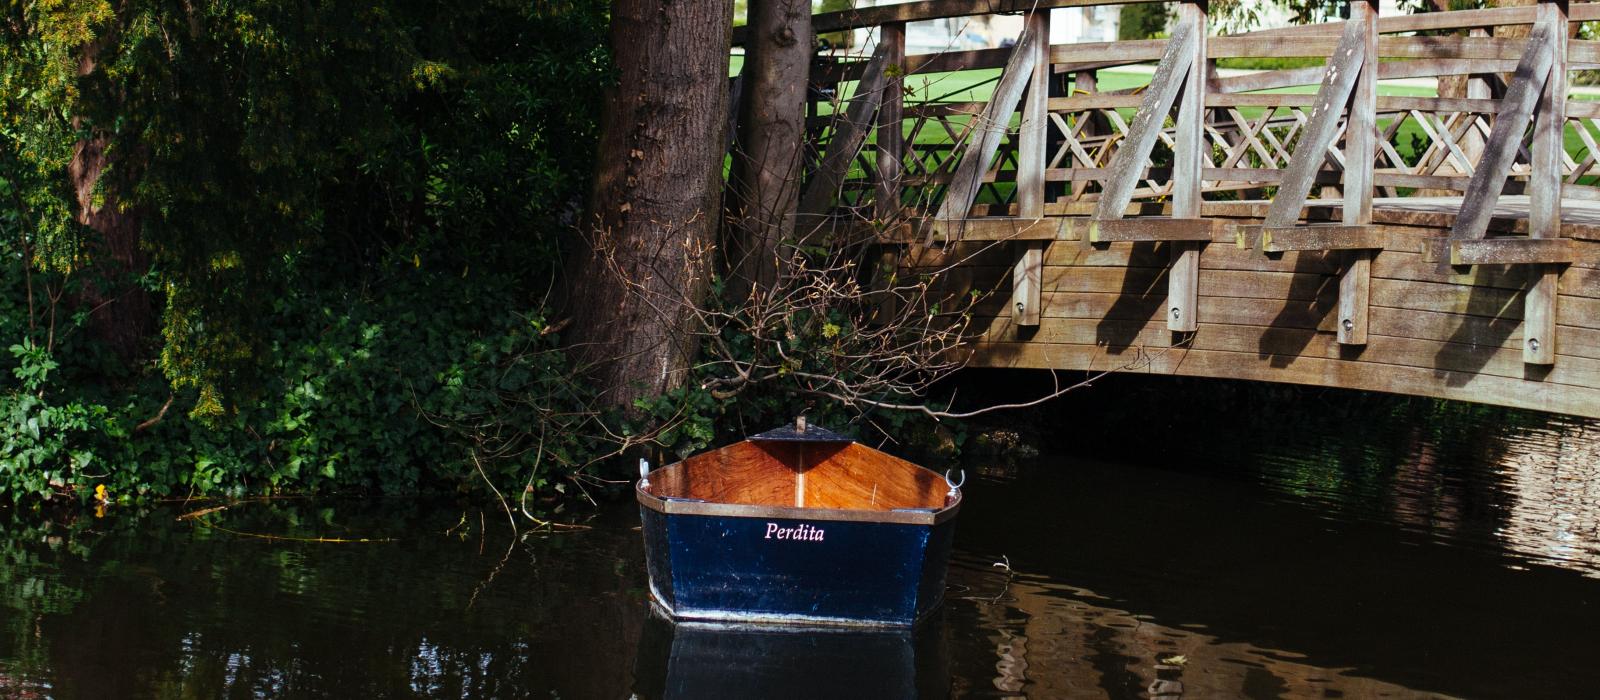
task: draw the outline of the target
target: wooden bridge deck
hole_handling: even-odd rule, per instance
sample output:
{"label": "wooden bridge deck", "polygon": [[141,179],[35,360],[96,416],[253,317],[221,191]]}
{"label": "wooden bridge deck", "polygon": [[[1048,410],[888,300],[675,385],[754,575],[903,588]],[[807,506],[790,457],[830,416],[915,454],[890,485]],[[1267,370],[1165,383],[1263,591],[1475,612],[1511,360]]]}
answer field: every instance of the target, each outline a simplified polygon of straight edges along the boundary
{"label": "wooden bridge deck", "polygon": [[[812,83],[853,94],[814,119],[800,213],[840,230],[868,231],[887,256],[886,271],[936,273],[951,302],[985,290],[971,312],[973,366],[1146,372],[1310,384],[1483,402],[1600,418],[1600,104],[1568,99],[1572,71],[1600,69],[1600,42],[1575,39],[1578,23],[1600,21],[1600,3],[1539,2],[1531,6],[1380,17],[1368,0],[1350,2],[1347,21],[1230,36],[1212,34],[1203,1],[1179,1],[1168,39],[1050,45],[1048,8],[1102,4],[1094,0],[925,0],[816,17],[818,31],[873,28],[872,58],[813,66]],[[1012,48],[906,57],[905,22],[994,12],[1025,12],[1025,29]],[[986,103],[909,102],[904,87],[920,74],[1003,68]],[[1464,96],[1426,97],[1381,94],[1381,80],[1464,75]],[[1221,77],[1214,62],[1227,57],[1316,57],[1322,66]],[[1148,86],[1099,93],[1096,71],[1131,64],[1153,65]],[[1287,94],[1280,88],[1317,85],[1316,94]]]}

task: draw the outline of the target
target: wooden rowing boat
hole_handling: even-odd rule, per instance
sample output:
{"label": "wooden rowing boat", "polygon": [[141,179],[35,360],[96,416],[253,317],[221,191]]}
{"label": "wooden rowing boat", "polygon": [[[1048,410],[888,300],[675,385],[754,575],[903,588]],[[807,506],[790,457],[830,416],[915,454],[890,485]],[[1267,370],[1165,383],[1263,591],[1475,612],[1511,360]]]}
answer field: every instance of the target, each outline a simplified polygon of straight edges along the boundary
{"label": "wooden rowing boat", "polygon": [[652,600],[668,617],[685,620],[910,627],[937,607],[943,599],[948,555],[962,492],[945,476],[805,423],[802,418],[796,425],[769,431],[646,473],[637,485]]}

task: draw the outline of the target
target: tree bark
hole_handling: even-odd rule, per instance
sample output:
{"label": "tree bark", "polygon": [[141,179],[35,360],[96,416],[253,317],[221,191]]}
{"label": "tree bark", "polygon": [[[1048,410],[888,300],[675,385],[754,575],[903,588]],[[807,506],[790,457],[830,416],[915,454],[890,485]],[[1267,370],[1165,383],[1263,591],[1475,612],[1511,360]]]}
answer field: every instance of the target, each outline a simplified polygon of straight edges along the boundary
{"label": "tree bark", "polygon": [[[92,334],[105,343],[126,363],[136,361],[154,324],[154,310],[148,294],[131,279],[148,268],[148,260],[141,246],[142,218],[136,210],[121,206],[114,184],[101,183],[113,161],[110,136],[99,128],[93,128],[87,137],[77,141],[66,171],[77,208],[76,221],[94,232],[97,237],[86,245],[92,275],[75,301],[80,307],[89,309],[89,326]],[[90,78],[97,69],[100,52],[115,38],[113,33],[80,47],[78,73],[81,78]],[[98,97],[103,100],[115,100],[116,96],[96,81],[82,81],[106,93]],[[124,146],[118,149],[124,167],[128,157],[139,149]],[[75,117],[72,124],[79,129],[84,128],[83,119]]]}
{"label": "tree bark", "polygon": [[154,318],[152,303],[147,292],[135,284],[131,278],[148,268],[148,260],[140,245],[142,220],[136,211],[121,209],[112,188],[104,188],[97,198],[96,189],[109,163],[107,152],[109,137],[98,134],[77,143],[68,166],[68,174],[78,207],[77,222],[93,230],[98,237],[87,246],[94,276],[85,285],[77,303],[89,311],[90,332],[109,345],[124,362],[135,362],[153,326]]}
{"label": "tree bark", "polygon": [[568,305],[573,321],[569,344],[610,405],[628,408],[638,398],[658,395],[682,384],[694,349],[692,304],[701,302],[709,281],[716,228],[721,219],[721,176],[726,143],[727,86],[732,12],[732,0],[614,0],[610,36],[619,81],[605,95],[595,177],[585,232],[589,246],[572,261]]}
{"label": "tree bark", "polygon": [[738,138],[729,185],[731,204],[730,220],[736,237],[730,268],[736,278],[736,293],[771,287],[776,282],[782,259],[780,245],[794,236],[794,218],[800,193],[806,93],[814,38],[809,0],[752,0],[749,19],[750,36],[744,67]]}

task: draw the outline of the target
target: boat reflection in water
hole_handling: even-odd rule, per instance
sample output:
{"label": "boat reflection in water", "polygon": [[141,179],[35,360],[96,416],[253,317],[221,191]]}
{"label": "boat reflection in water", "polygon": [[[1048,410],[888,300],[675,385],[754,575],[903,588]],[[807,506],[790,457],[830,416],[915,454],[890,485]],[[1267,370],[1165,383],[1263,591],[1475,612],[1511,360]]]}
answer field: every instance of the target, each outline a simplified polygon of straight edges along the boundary
{"label": "boat reflection in water", "polygon": [[913,629],[855,629],[833,626],[753,625],[689,622],[675,623],[656,614],[648,616],[635,662],[635,695],[647,699],[743,697],[780,698],[948,698],[951,680],[943,615],[936,613]]}

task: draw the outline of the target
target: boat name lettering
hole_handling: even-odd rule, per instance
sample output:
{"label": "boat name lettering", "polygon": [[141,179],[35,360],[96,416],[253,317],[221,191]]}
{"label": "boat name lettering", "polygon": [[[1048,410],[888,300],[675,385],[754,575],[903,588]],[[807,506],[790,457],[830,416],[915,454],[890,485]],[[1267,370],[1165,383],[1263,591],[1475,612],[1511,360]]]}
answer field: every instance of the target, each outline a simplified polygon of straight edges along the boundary
{"label": "boat name lettering", "polygon": [[801,524],[795,527],[787,528],[781,527],[776,523],[768,522],[764,539],[781,539],[815,541],[823,541],[825,531],[807,524]]}

